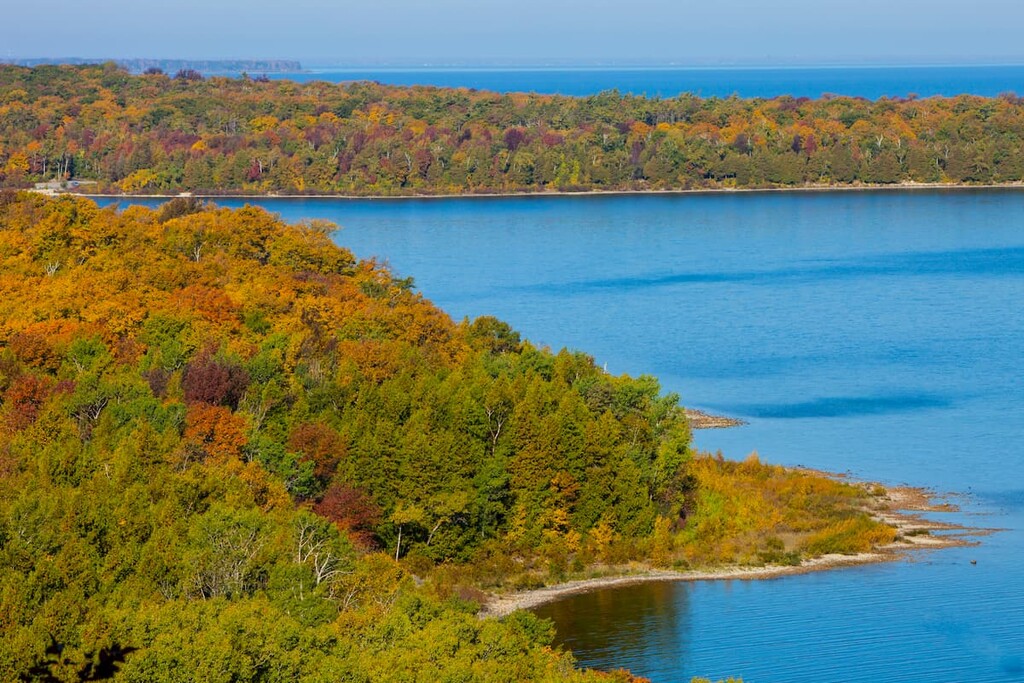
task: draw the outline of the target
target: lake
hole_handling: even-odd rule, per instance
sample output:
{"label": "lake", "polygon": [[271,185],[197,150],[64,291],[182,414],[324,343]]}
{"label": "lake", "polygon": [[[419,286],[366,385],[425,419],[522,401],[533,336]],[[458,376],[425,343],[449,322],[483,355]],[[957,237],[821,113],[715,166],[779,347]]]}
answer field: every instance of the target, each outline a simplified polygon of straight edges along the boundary
{"label": "lake", "polygon": [[656,97],[673,97],[686,92],[708,97],[773,97],[781,95],[816,98],[828,93],[870,98],[943,95],[953,96],[965,93],[988,96],[1009,92],[1024,92],[1024,65],[973,65],[969,66],[845,66],[823,67],[651,67],[622,68],[596,67],[556,68],[313,68],[307,73],[274,74],[271,78],[304,81],[319,80],[333,82],[368,80],[394,85],[426,85],[473,88],[501,92],[524,92],[584,96],[616,88],[619,92]]}
{"label": "lake", "polygon": [[414,275],[418,289],[455,317],[497,314],[538,344],[584,349],[611,373],[654,374],[687,405],[744,418],[748,426],[696,433],[697,446],[740,459],[755,449],[770,462],[850,473],[858,478],[931,487],[964,508],[946,519],[1006,530],[984,538],[978,547],[922,552],[905,561],[769,580],[647,584],[576,596],[536,610],[557,624],[560,639],[588,667],[626,667],[657,682],[738,675],[750,683],[773,681],[1024,681],[1024,376],[1024,191],[955,191],[789,193],[388,200],[259,200],[286,219],[327,218],[343,226],[336,239],[360,256],[385,258],[400,276]]}

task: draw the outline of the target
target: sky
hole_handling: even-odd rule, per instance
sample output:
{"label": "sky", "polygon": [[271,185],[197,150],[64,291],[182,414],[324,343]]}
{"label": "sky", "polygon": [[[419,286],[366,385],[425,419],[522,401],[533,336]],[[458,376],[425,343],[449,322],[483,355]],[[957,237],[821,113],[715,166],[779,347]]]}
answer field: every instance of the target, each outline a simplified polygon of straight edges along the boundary
{"label": "sky", "polygon": [[164,58],[209,59],[249,58],[300,59],[306,65],[326,64],[565,63],[763,64],[808,63],[1024,63],[1024,43],[1018,36],[1024,25],[1024,2],[1017,0],[643,0],[276,0],[89,0],[48,0],[44,3],[10,2],[0,25],[0,57]]}

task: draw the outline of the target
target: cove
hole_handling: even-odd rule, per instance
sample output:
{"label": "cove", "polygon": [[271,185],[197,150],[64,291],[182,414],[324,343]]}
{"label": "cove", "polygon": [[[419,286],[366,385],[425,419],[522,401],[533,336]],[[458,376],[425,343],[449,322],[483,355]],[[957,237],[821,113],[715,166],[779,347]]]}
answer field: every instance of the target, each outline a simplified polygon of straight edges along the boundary
{"label": "cove", "polygon": [[697,446],[739,459],[755,449],[768,461],[844,472],[868,479],[925,486],[953,494],[964,511],[952,521],[1006,529],[975,547],[916,554],[908,561],[763,581],[640,585],[575,596],[536,610],[555,620],[560,638],[587,667],[626,667],[657,682],[740,675],[748,681],[1020,681],[1024,675],[1024,574],[1018,564],[1024,553],[1024,314],[1024,192],[947,191],[409,200],[253,200],[291,221],[325,217],[343,226],[336,240],[362,257],[386,259],[400,276],[414,276],[419,290],[457,318],[495,314],[537,343],[583,349],[613,373],[654,374],[687,405],[748,420],[742,428],[697,433]]}

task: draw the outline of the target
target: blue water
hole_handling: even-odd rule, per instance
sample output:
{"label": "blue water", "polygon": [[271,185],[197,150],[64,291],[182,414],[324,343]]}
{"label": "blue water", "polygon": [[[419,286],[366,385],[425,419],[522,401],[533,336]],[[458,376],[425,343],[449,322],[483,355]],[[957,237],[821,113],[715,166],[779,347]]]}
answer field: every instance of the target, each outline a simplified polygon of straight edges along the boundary
{"label": "blue water", "polygon": [[502,92],[529,92],[584,96],[615,89],[621,92],[654,97],[673,97],[685,92],[708,97],[773,97],[783,95],[816,98],[828,93],[869,98],[919,96],[971,94],[993,96],[1008,92],[1024,92],[1024,66],[934,66],[707,68],[417,68],[402,69],[392,68],[313,69],[308,73],[274,75],[270,77],[301,81],[320,80],[334,82],[370,80],[393,85],[427,85],[470,88]]}
{"label": "blue water", "polygon": [[867,479],[932,487],[964,507],[952,520],[1007,530],[983,538],[979,547],[921,552],[908,561],[765,581],[642,585],[569,598],[538,611],[555,619],[561,637],[587,667],[627,667],[658,682],[741,674],[748,683],[783,681],[1024,681],[1024,325],[1024,191],[932,191],[424,200],[268,200],[260,202],[290,220],[327,217],[344,227],[336,239],[360,255],[385,258],[400,275],[414,275],[418,288],[455,317],[496,314],[539,343],[585,349],[613,373],[652,373],[689,405],[743,417],[749,426],[697,433],[697,445],[738,459],[755,449],[769,461],[845,472]]}

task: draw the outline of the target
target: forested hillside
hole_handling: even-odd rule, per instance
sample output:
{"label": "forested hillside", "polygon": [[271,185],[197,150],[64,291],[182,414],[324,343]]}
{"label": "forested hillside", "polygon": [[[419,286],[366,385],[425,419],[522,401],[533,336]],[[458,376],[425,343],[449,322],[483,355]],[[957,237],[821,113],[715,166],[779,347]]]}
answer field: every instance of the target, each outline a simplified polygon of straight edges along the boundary
{"label": "forested hillside", "polygon": [[915,183],[1006,183],[1024,179],[1024,104],[1015,96],[869,100],[848,97],[759,99],[680,97],[655,99],[607,93],[583,98],[518,94],[505,95],[461,89],[387,87],[371,83],[335,84],[202,77],[196,72],[134,76],[110,64],[100,66],[0,67],[0,184],[13,187],[44,180],[88,179],[99,181],[98,191],[137,193],[323,193],[377,195],[595,190],[625,190]]}
{"label": "forested hillside", "polygon": [[498,621],[477,619],[481,590],[533,586],[593,567],[635,560],[676,568],[738,562],[796,563],[802,555],[862,550],[893,539],[893,531],[860,512],[861,489],[760,464],[693,456],[684,411],[652,378],[609,377],[584,353],[538,349],[493,317],[457,323],[383,268],[332,244],[327,223],[284,224],[261,209],[224,210],[178,199],[157,210],[100,208],[87,200],[0,191],[0,679],[185,681],[201,670],[209,681],[591,680],[602,675],[576,672],[569,656],[548,649],[549,627],[524,614]]}

